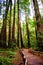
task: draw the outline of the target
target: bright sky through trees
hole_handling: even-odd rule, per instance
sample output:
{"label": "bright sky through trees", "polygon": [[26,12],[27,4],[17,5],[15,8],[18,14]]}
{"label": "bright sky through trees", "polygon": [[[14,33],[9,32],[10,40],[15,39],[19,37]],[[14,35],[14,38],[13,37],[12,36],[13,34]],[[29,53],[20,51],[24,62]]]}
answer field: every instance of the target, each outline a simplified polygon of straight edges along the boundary
{"label": "bright sky through trees", "polygon": [[[33,4],[32,0],[30,0],[30,18],[31,18],[35,15],[34,10]],[[42,5],[41,0],[38,0],[38,2],[40,13],[42,13],[43,6]]]}
{"label": "bright sky through trees", "polygon": [[[34,14],[35,16],[34,9],[33,5],[32,0],[30,0],[30,15],[29,13],[30,16],[28,17],[33,18]],[[41,1],[42,0],[38,0],[39,7],[41,15],[42,14],[43,14],[42,12],[43,8]],[[22,20],[26,19],[24,17],[24,12],[22,10],[21,15]],[[1,2],[6,0],[1,0],[3,1],[0,0],[0,3]],[[5,8],[3,8],[2,13],[4,9],[5,11]],[[1,18],[2,18],[2,14],[0,17]],[[14,0],[12,0],[13,2],[14,4]]]}
{"label": "bright sky through trees", "polygon": [[[30,10],[30,14],[29,15],[31,16],[29,16],[32,20],[33,16],[35,16],[34,8],[32,0],[30,0],[30,8],[29,6]],[[43,7],[41,1],[41,0],[38,0],[38,3],[41,15],[43,14],[42,9],[43,11]],[[24,21],[25,20],[24,16],[25,18],[24,13],[22,10],[21,16],[21,20]]]}

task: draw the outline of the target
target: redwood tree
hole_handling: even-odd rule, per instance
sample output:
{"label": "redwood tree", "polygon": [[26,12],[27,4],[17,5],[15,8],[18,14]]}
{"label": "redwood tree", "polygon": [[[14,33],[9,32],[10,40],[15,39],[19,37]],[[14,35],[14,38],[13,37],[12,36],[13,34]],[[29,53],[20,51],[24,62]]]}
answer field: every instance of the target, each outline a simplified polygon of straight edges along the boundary
{"label": "redwood tree", "polygon": [[9,25],[9,34],[8,43],[8,47],[11,47],[11,43],[12,39],[11,34],[11,30],[12,18],[11,20],[12,12],[12,0],[9,0],[10,8],[10,14]]}
{"label": "redwood tree", "polygon": [[26,13],[26,9],[25,12],[25,18],[26,26],[26,30],[28,42],[28,47],[30,47],[30,42],[29,33],[28,22],[28,18]]}
{"label": "redwood tree", "polygon": [[41,18],[39,10],[38,4],[37,0],[33,0],[34,9],[35,11],[36,23],[37,28],[36,31],[36,40],[37,38],[37,33],[41,23]]}
{"label": "redwood tree", "polygon": [[13,21],[12,33],[12,40],[15,44],[16,41],[15,36],[15,15],[16,11],[15,13],[16,9],[16,0],[14,0],[14,10]]}
{"label": "redwood tree", "polygon": [[19,27],[20,29],[19,24],[19,0],[17,0],[18,10],[18,27],[17,38],[17,45],[19,48]]}
{"label": "redwood tree", "polygon": [[[41,21],[42,23],[41,18],[41,16],[39,11],[38,2],[37,0],[33,0],[34,7],[36,20],[36,27],[37,25],[36,30],[36,36],[38,48],[39,46],[41,50],[42,47],[43,49],[43,36],[42,38],[39,34],[42,33],[43,28],[42,30],[43,23],[42,25]],[[41,34],[41,35],[42,35],[43,34]]]}
{"label": "redwood tree", "polygon": [[9,3],[8,0],[6,0],[6,7],[5,14],[3,19],[3,23],[1,33],[1,42],[3,47],[6,47],[6,24],[8,11],[9,7]]}
{"label": "redwood tree", "polygon": [[21,21],[20,24],[20,34],[19,32],[20,36],[21,48],[23,48],[24,47],[23,42],[22,34],[21,25]]}

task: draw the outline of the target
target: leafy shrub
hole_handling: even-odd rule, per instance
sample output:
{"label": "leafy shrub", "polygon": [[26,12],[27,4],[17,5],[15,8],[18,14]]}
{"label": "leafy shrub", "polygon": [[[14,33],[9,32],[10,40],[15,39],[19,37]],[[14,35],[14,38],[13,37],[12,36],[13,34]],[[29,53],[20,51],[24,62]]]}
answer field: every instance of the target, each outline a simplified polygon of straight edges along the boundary
{"label": "leafy shrub", "polygon": [[38,50],[43,51],[43,30],[41,30],[38,34],[38,41],[37,39],[38,43]]}
{"label": "leafy shrub", "polygon": [[0,57],[0,65],[12,65],[10,58],[6,58]]}
{"label": "leafy shrub", "polygon": [[0,50],[1,53],[6,54],[7,57],[12,58],[16,58],[17,55],[16,52],[10,51],[6,51],[2,50],[4,51]]}
{"label": "leafy shrub", "polygon": [[16,43],[12,42],[11,48],[12,46],[13,50],[15,46],[16,48]]}

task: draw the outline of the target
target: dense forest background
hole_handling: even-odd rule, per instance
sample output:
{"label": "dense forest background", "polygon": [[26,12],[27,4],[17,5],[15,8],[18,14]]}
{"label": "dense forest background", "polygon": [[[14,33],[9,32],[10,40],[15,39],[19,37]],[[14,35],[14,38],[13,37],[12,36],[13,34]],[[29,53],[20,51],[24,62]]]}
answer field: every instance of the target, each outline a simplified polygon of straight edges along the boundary
{"label": "dense forest background", "polygon": [[43,65],[43,0],[0,0],[0,65]]}
{"label": "dense forest background", "polygon": [[26,48],[30,48],[30,47],[36,50],[40,50],[43,51],[43,0],[38,1],[40,0],[36,1],[38,0],[21,0],[23,1],[16,0],[12,1],[14,0],[0,0],[0,47],[4,47],[5,48],[9,47],[9,48],[13,47]]}

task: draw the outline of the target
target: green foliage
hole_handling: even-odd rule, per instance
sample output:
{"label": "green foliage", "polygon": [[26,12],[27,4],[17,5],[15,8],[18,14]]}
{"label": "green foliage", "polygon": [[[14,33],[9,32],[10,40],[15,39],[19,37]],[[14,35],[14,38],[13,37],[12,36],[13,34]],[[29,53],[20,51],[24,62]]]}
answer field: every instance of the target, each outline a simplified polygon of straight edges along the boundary
{"label": "green foliage", "polygon": [[0,52],[5,53],[7,53],[9,55],[16,55],[16,53],[12,51],[6,51],[2,50],[4,51],[0,50]]}
{"label": "green foliage", "polygon": [[[39,38],[38,41],[39,44],[38,45],[36,40],[36,31],[35,31],[35,28],[37,23],[36,22],[35,19],[30,19],[30,18],[28,18],[29,36],[30,37],[30,44],[31,44],[31,46],[34,49],[42,50],[43,49],[43,40],[42,40],[43,39],[43,32],[42,31],[40,33],[38,33],[38,38]],[[28,15],[29,17],[30,9],[29,8],[30,3],[29,0],[20,0],[19,6],[20,6],[20,11],[23,11],[24,12],[24,10],[26,10],[26,15]],[[27,48],[28,47],[28,44],[27,43],[28,43],[28,40],[27,40],[27,33],[26,33],[26,21],[22,21],[23,23],[22,23],[21,28],[22,28],[22,37],[23,37],[23,42],[25,47]],[[16,7],[15,8],[16,8],[16,11],[15,11],[15,37],[17,39],[17,30],[19,29],[17,27],[18,27],[18,6],[16,2]],[[0,52],[4,52],[4,53],[7,53],[9,55],[12,56],[12,55],[15,55],[16,56],[16,53],[12,52],[11,50],[8,50],[8,51],[4,50]],[[7,26],[6,27],[8,26],[9,27],[9,18],[10,18],[10,12],[8,11],[8,14],[7,14],[7,23],[6,22]],[[17,44],[12,42],[12,47],[13,49],[17,49],[17,50],[20,49],[16,46]],[[14,15],[14,4],[12,8],[12,16],[11,17],[12,17],[12,23],[13,23],[13,15]],[[2,20],[0,19],[0,31],[2,27]],[[42,14],[42,23],[43,23],[43,14]],[[5,4],[3,3],[3,6],[5,6]],[[41,0],[43,4],[43,0]],[[7,28],[9,32],[9,28]],[[25,13],[23,13],[24,15]],[[8,42],[8,39],[7,42]],[[21,13],[21,12],[20,12]],[[43,12],[42,13],[43,13]],[[37,14],[37,13],[36,13]],[[39,24],[39,23],[38,23]],[[7,32],[8,33],[8,32]],[[8,35],[7,35],[8,36]]]}
{"label": "green foliage", "polygon": [[42,2],[43,4],[43,0],[41,0]]}
{"label": "green foliage", "polygon": [[[16,50],[20,50],[17,46],[13,49]],[[17,55],[16,54],[16,56],[17,56]]]}
{"label": "green foliage", "polygon": [[2,19],[0,19],[0,31],[2,27]]}
{"label": "green foliage", "polygon": [[13,49],[4,49],[6,50],[0,49],[0,53],[5,54],[8,56],[6,57],[12,58],[16,58],[17,55],[16,52],[13,52]]}
{"label": "green foliage", "polygon": [[0,65],[12,65],[11,60],[8,58],[6,58],[0,57]]}
{"label": "green foliage", "polygon": [[21,0],[20,3],[22,9],[26,9],[25,8],[27,9],[29,4],[31,3],[27,0]]}
{"label": "green foliage", "polygon": [[[32,48],[34,49],[38,48],[37,47],[36,34],[35,29],[36,23],[34,19],[32,19],[28,18],[28,23],[29,31],[30,43]],[[23,36],[23,40],[25,48],[28,48],[28,44],[26,43],[28,43],[26,31],[26,23],[25,22],[21,24],[23,25],[21,26],[22,28]]]}
{"label": "green foliage", "polygon": [[20,10],[26,10],[27,16],[30,12],[30,10],[29,7],[30,3],[29,0],[21,0],[20,3]]}
{"label": "green foliage", "polygon": [[16,53],[11,51],[6,51],[6,53],[8,53],[10,55],[16,55]]}
{"label": "green foliage", "polygon": [[15,46],[16,48],[16,43],[12,42],[11,48],[12,46],[13,50]]}
{"label": "green foliage", "polygon": [[38,42],[37,47],[38,45],[38,50],[43,51],[43,30],[41,30],[38,34],[38,40],[37,40]]}

